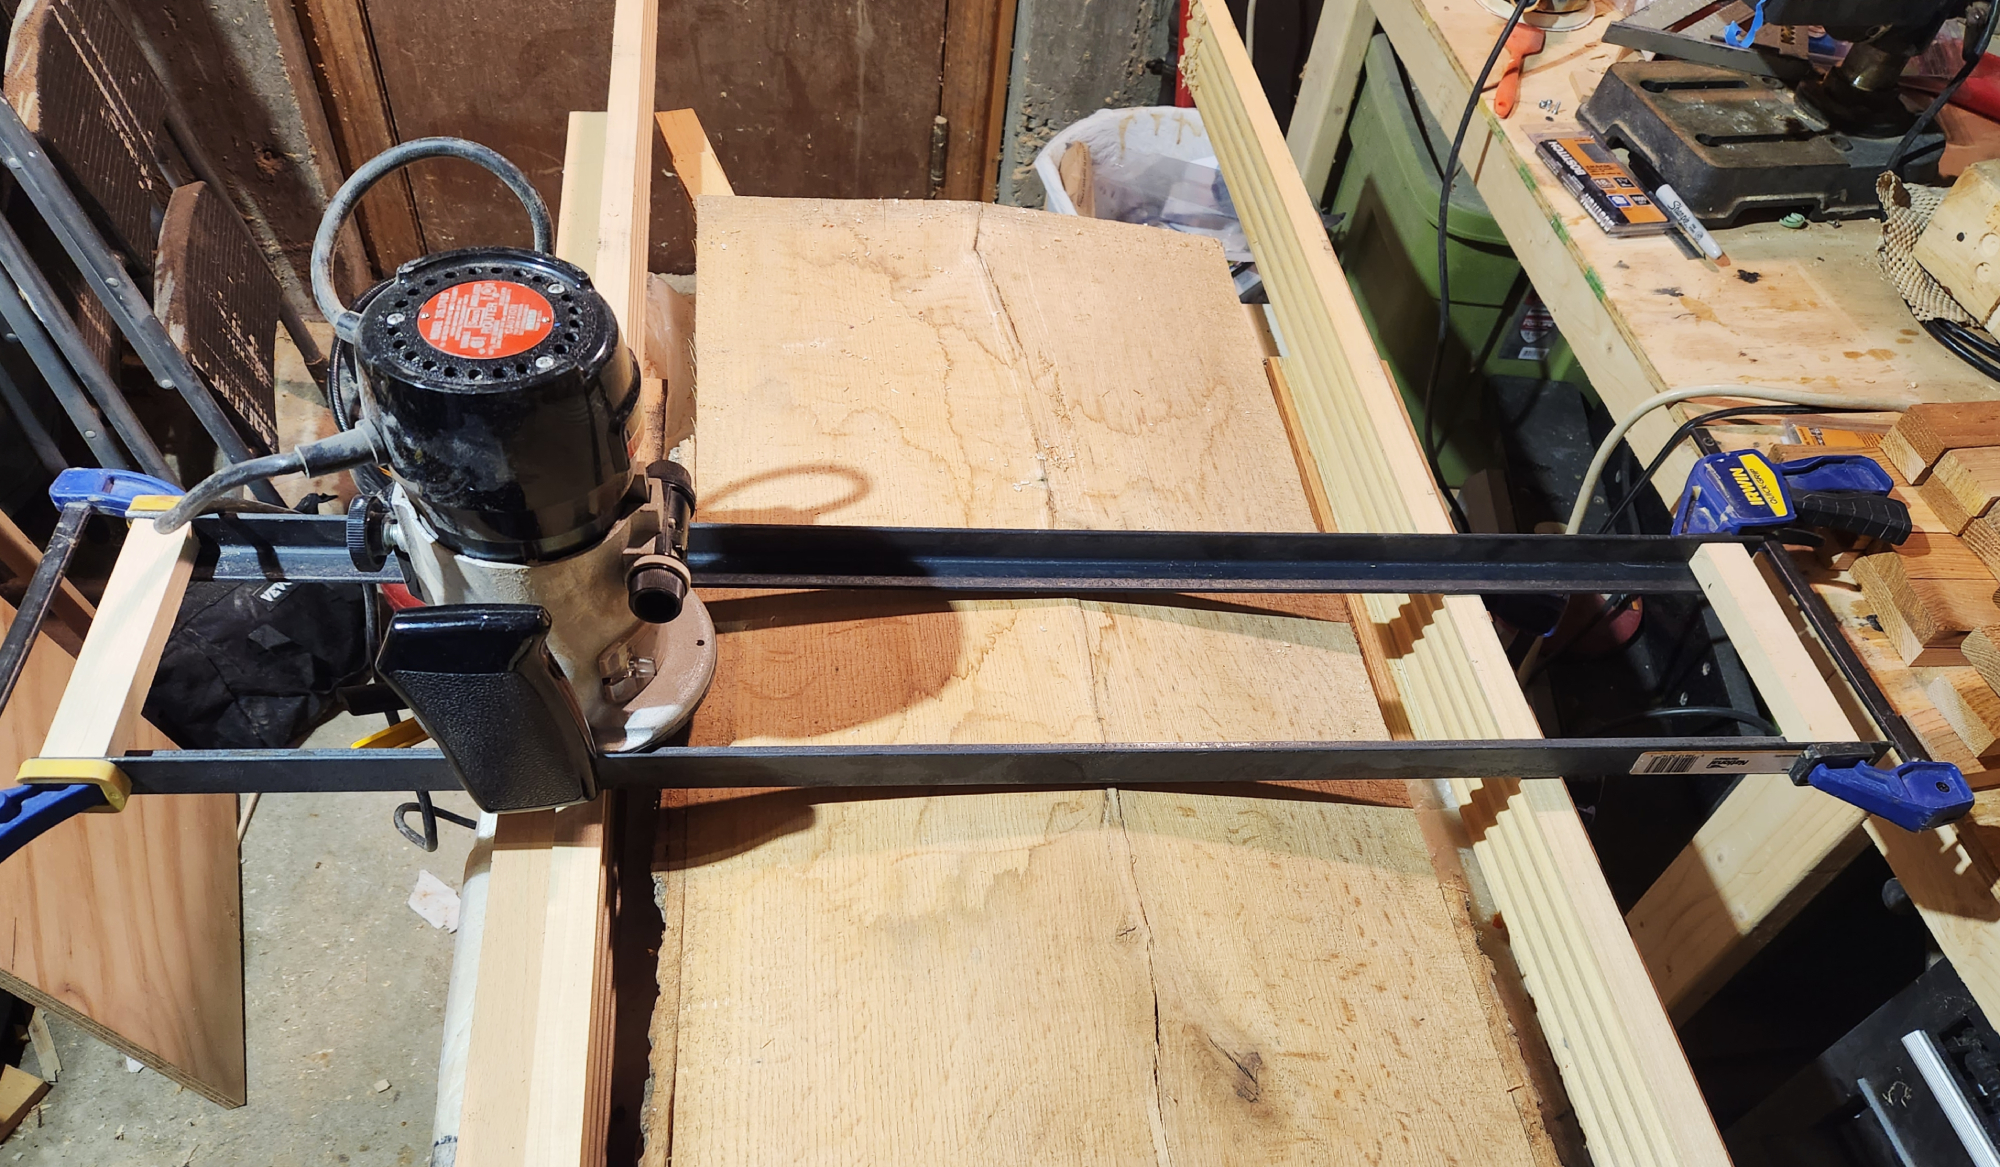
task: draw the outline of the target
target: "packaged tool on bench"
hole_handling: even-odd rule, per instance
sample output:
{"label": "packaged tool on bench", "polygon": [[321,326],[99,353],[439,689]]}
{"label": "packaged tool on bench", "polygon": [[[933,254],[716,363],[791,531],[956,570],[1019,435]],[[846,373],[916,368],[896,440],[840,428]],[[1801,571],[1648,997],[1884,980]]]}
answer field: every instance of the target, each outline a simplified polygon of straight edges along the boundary
{"label": "packaged tool on bench", "polygon": [[1617,237],[1658,234],[1670,230],[1671,222],[1665,211],[1654,202],[1637,180],[1610,151],[1588,133],[1573,130],[1562,133],[1529,135],[1542,161],[1607,234]]}

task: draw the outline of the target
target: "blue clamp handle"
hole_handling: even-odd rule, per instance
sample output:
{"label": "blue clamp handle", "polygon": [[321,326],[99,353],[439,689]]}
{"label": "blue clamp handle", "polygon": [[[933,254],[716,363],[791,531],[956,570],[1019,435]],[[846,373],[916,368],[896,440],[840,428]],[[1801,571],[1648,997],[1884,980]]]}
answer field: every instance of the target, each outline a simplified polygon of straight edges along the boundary
{"label": "blue clamp handle", "polygon": [[61,471],[49,488],[49,494],[58,509],[73,503],[85,503],[100,512],[126,518],[133,499],[149,495],[181,495],[185,491],[173,483],[137,472],[84,467],[73,467]]}
{"label": "blue clamp handle", "polygon": [[1864,763],[1842,766],[1818,763],[1805,775],[1804,783],[1913,832],[1930,830],[1961,817],[1972,809],[1974,795],[1957,766],[1949,763],[1912,760],[1887,771]]}
{"label": "blue clamp handle", "polygon": [[24,784],[0,788],[0,863],[4,861],[46,831],[75,815],[106,804],[105,794],[99,786],[87,782],[66,785]]}
{"label": "blue clamp handle", "polygon": [[1724,42],[1732,48],[1747,49],[1751,47],[1757,34],[1762,28],[1765,22],[1765,0],[1756,0],[1753,13],[1747,25],[1733,22],[1726,26],[1723,35]]}
{"label": "blue clamp handle", "polygon": [[1776,463],[1773,467],[1791,489],[1806,491],[1847,491],[1886,495],[1895,488],[1895,480],[1870,456],[1848,454],[1830,454]]}

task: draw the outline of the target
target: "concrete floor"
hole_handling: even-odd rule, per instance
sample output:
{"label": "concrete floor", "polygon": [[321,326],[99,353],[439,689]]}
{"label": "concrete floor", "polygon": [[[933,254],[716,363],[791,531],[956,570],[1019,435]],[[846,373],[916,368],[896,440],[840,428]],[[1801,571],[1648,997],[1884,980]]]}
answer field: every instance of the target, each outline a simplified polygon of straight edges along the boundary
{"label": "concrete floor", "polygon": [[[458,888],[473,832],[440,822],[440,850],[427,854],[403,839],[390,824],[390,810],[408,795],[266,795],[257,810],[242,849],[249,1099],[243,1108],[224,1110],[152,1071],[127,1072],[123,1055],[51,1015],[63,1073],[45,1101],[39,1128],[32,1117],[0,1146],[0,1167],[202,1167],[206,1165],[416,1167],[428,1163],[440,1038],[454,936],[425,922],[406,904],[421,869]],[[342,717],[321,728],[309,745],[344,746],[383,722]],[[473,815],[469,798],[439,795],[439,806]],[[31,1049],[22,1067],[37,1069]]]}

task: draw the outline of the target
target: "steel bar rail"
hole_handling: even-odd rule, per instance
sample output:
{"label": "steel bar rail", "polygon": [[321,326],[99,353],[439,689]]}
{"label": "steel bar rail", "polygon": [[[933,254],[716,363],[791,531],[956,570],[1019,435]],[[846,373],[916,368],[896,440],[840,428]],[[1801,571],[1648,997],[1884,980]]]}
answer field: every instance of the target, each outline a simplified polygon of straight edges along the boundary
{"label": "steel bar rail", "polygon": [[[953,529],[697,523],[692,528],[687,558],[697,586],[743,588],[907,588],[981,593],[1176,592],[1293,592],[1445,594],[1568,593],[1698,594],[1701,589],[1687,561],[1711,537],[1150,532],[1085,530]],[[198,579],[403,582],[393,561],[375,573],[356,569],[347,558],[344,517],[237,513],[196,519]]]}
{"label": "steel bar rail", "polygon": [[[1784,772],[1809,749],[1819,761],[1874,761],[1888,748],[1886,742],[1841,743],[1817,747],[1774,737],[1703,737],[1149,744],[672,747],[651,753],[600,755],[595,764],[602,789],[978,786],[1157,786],[1265,781],[1331,781],[1471,778],[1498,775],[1532,778],[1631,773],[1682,776],[1692,773]],[[429,748],[274,751],[166,751],[130,754],[111,760],[131,778],[133,794],[342,792],[452,790],[461,787],[443,753]]]}
{"label": "steel bar rail", "polygon": [[[52,162],[11,106],[0,103],[0,160],[32,202],[161,387],[178,391],[208,434],[231,464],[250,459],[250,450],[202,378],[177,347],[63,180]],[[252,495],[276,506],[283,501],[267,481],[251,484]]]}

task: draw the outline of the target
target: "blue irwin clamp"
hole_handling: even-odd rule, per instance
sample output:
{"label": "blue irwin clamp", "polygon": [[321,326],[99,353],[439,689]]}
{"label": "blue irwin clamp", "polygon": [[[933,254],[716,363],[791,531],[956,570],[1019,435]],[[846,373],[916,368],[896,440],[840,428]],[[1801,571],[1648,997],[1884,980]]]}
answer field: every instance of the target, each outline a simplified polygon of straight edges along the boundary
{"label": "blue irwin clamp", "polygon": [[97,512],[127,518],[132,501],[139,497],[151,495],[177,496],[183,493],[180,487],[167,481],[136,472],[83,467],[74,467],[61,471],[49,488],[49,496],[58,509],[74,503],[85,503]]}
{"label": "blue irwin clamp", "polygon": [[4,861],[41,834],[76,814],[106,805],[106,795],[100,787],[86,783],[63,785],[18,785],[0,788],[0,863]]}
{"label": "blue irwin clamp", "polygon": [[1908,507],[1889,495],[1895,483],[1876,461],[1866,455],[1828,455],[1773,464],[1752,449],[1710,454],[1697,461],[1674,513],[1673,534],[1767,534],[1786,528],[1826,527],[1901,545],[1913,530]]}
{"label": "blue irwin clamp", "polygon": [[[146,495],[181,495],[181,489],[172,483],[135,472],[71,467],[58,473],[49,493],[59,512],[57,530],[21,597],[17,613],[0,638],[0,710],[5,708],[19,679],[73,552],[92,512],[128,518],[133,500]],[[122,808],[129,783],[113,764],[85,759],[30,759],[18,777],[21,785],[0,787],[0,862],[69,816],[91,810],[114,811]]]}
{"label": "blue irwin clamp", "polygon": [[1903,763],[1888,771],[1848,757],[1828,757],[1809,747],[1793,764],[1790,775],[1795,785],[1809,785],[1912,832],[1933,829],[1964,816],[1973,806],[1973,793],[1956,765],[1924,760]]}

